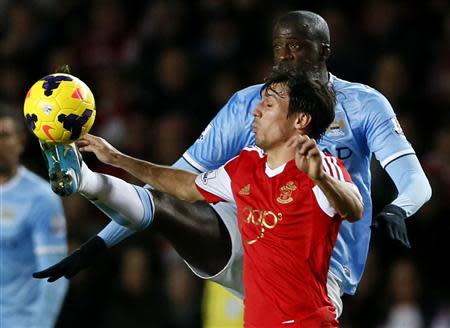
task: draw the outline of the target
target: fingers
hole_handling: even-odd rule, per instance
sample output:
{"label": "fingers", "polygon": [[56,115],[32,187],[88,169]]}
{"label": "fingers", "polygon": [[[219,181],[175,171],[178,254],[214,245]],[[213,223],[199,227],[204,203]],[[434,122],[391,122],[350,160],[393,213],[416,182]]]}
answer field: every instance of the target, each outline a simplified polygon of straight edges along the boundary
{"label": "fingers", "polygon": [[81,152],[93,152],[101,146],[104,141],[102,138],[89,134],[87,134],[80,139],[76,142],[76,143],[78,147]]}
{"label": "fingers", "polygon": [[56,272],[58,271],[59,263],[57,264],[52,266],[44,270],[38,272],[34,272],[33,275],[34,278],[40,278],[38,279],[47,278],[51,276]]}
{"label": "fingers", "polygon": [[52,275],[49,273],[49,269],[47,269],[42,271],[36,272],[35,271],[32,275],[33,277],[34,278],[40,279],[47,278]]}
{"label": "fingers", "polygon": [[297,153],[302,156],[306,156],[308,158],[319,155],[320,153],[315,140],[314,139],[310,139],[307,135],[302,135],[297,138]]}
{"label": "fingers", "polygon": [[93,136],[89,134],[86,134],[76,142],[76,144],[78,148],[81,152],[84,152],[89,151],[89,144],[90,146],[93,141]]}
{"label": "fingers", "polygon": [[59,275],[53,275],[46,280],[50,283],[51,283],[59,279],[64,275],[61,274]]}
{"label": "fingers", "polygon": [[407,232],[406,227],[403,226],[405,222],[400,223],[392,221],[391,217],[387,217],[382,215],[378,215],[373,221],[371,227],[375,228],[382,227],[387,233],[390,238],[396,242],[400,243],[403,247],[411,248],[411,245],[408,236]]}
{"label": "fingers", "polygon": [[49,282],[53,282],[57,280],[63,276],[65,271],[64,266],[61,262],[57,264],[52,266],[44,270],[37,272],[33,273],[32,277],[36,278],[41,279],[49,278],[46,280]]}
{"label": "fingers", "polygon": [[408,237],[406,236],[408,235],[405,235],[405,239],[403,244],[408,248],[411,248],[411,245]]}

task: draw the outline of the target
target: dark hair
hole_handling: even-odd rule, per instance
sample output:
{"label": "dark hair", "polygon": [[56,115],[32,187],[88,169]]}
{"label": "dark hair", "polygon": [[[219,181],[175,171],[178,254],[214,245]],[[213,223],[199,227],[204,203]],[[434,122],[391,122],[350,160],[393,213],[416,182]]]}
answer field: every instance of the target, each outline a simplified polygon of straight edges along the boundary
{"label": "dark hair", "polygon": [[316,79],[314,79],[304,72],[281,70],[273,68],[263,87],[262,92],[268,89],[273,90],[273,84],[283,84],[287,86],[289,90],[289,100],[288,117],[295,113],[307,113],[311,115],[311,121],[308,134],[311,138],[318,139],[323,135],[328,127],[334,121],[336,100],[335,94],[331,87],[328,83],[323,83]]}
{"label": "dark hair", "polygon": [[23,131],[25,128],[22,112],[16,108],[10,105],[4,103],[0,103],[0,119],[10,118],[14,121],[15,129],[19,132]]}

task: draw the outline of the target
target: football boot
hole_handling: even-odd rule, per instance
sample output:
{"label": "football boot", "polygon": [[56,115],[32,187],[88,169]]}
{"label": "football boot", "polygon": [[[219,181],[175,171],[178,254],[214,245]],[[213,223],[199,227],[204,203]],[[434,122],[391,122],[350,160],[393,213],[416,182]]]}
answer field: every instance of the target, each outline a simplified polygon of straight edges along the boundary
{"label": "football boot", "polygon": [[39,141],[42,152],[47,165],[50,184],[53,191],[60,196],[68,196],[78,191],[81,175],[82,156],[74,143],[66,144],[56,144]]}

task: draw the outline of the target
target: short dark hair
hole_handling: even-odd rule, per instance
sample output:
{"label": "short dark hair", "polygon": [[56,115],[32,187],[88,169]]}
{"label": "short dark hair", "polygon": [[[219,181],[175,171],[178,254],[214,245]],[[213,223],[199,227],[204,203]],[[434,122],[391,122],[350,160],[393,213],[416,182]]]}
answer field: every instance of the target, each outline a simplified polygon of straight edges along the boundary
{"label": "short dark hair", "polygon": [[17,109],[13,106],[5,103],[0,103],[0,119],[11,118],[14,122],[15,128],[18,132],[22,132],[25,128],[23,116],[21,111]]}
{"label": "short dark hair", "polygon": [[307,113],[311,115],[311,121],[308,135],[317,140],[324,134],[329,125],[333,122],[335,115],[336,96],[330,85],[322,82],[309,76],[307,73],[284,70],[273,68],[262,89],[263,92],[268,89],[273,90],[273,84],[285,84],[288,88],[289,100],[288,117],[295,113]]}
{"label": "short dark hair", "polygon": [[330,34],[328,25],[324,18],[314,12],[302,10],[296,11],[291,11],[284,14],[278,17],[275,21],[273,25],[274,30],[282,26],[286,26],[287,25],[293,27],[297,32],[301,32],[306,33],[306,36],[314,41],[319,42],[330,45]]}

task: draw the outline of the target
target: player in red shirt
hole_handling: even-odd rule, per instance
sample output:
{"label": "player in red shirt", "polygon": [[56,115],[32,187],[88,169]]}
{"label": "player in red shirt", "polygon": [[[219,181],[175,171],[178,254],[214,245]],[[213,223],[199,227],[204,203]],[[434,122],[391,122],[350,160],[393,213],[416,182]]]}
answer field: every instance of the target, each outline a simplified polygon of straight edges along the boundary
{"label": "player in red shirt", "polygon": [[337,327],[335,310],[327,295],[326,283],[330,259],[342,219],[354,220],[362,216],[362,205],[355,186],[348,184],[355,194],[350,191],[347,200],[340,193],[340,185],[352,182],[350,176],[341,162],[334,157],[321,154],[314,141],[304,134],[318,138],[325,131],[327,117],[331,118],[334,104],[328,88],[313,81],[294,78],[286,81],[282,74],[274,79],[278,82],[267,85],[263,92],[263,100],[254,110],[255,121],[253,125],[257,145],[265,150],[255,146],[246,148],[236,157],[217,170],[204,173],[196,179],[198,189],[206,200],[213,203],[221,201],[237,203],[237,212],[244,250],[244,280],[245,298],[244,319],[246,327],[276,327],[280,326],[309,327]]}
{"label": "player in red shirt", "polygon": [[[341,221],[341,217],[332,206],[314,180],[298,168],[294,159],[273,169],[268,162],[268,156],[259,147],[248,147],[222,168],[204,174],[196,179],[199,190],[208,202],[216,202],[221,201],[236,202],[240,230],[242,237],[244,253],[245,322],[247,327],[273,327],[283,324],[301,323],[300,327],[304,327],[308,321],[314,328],[325,322],[333,326],[336,315],[327,294],[326,283],[330,259]],[[331,156],[323,156],[322,161],[318,153],[315,165],[324,167],[330,176],[337,180],[351,182],[351,178],[341,163]]]}

